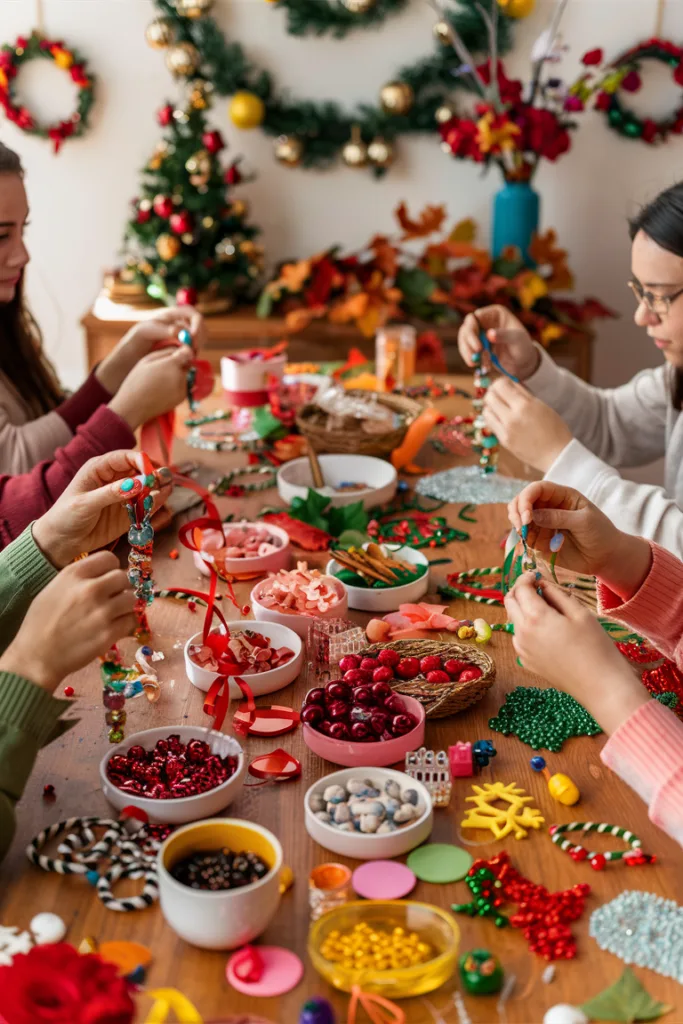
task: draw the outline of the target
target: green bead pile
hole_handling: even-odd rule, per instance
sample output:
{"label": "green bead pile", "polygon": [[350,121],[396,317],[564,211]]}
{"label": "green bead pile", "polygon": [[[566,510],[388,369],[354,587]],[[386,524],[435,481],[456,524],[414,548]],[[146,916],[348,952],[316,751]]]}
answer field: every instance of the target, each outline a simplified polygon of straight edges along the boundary
{"label": "green bead pile", "polygon": [[507,926],[509,922],[507,917],[498,910],[494,901],[498,894],[494,889],[498,890],[502,889],[502,884],[495,874],[489,869],[481,866],[473,875],[469,873],[465,880],[473,897],[472,902],[452,905],[451,909],[456,913],[464,913],[471,917],[489,917],[493,918],[495,926],[499,928]]}
{"label": "green bead pile", "polygon": [[599,734],[602,730],[589,713],[569,694],[552,688],[544,689],[536,687],[517,687],[507,695],[504,705],[500,708],[497,716],[489,720],[489,728],[505,735],[513,734],[535,750],[546,749],[552,752],[560,751],[564,742],[571,737],[584,735],[591,736]]}

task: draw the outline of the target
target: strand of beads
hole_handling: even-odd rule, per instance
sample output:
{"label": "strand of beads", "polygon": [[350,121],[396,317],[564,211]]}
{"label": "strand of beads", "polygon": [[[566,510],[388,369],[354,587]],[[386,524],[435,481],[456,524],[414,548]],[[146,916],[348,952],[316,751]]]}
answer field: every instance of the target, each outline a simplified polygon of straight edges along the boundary
{"label": "strand of beads", "polygon": [[[199,405],[194,398],[194,387],[196,380],[196,368],[193,364],[188,370],[186,380],[188,405],[191,412],[195,413]],[[183,327],[178,333],[178,341],[183,345],[191,348],[193,343],[190,331]]]}
{"label": "strand of beads", "polygon": [[[637,866],[656,863],[656,856],[644,853],[641,849],[641,840],[628,830],[607,823],[579,822],[550,826],[549,833],[553,842],[564,852],[568,852],[572,859],[579,862],[587,859],[594,870],[601,870],[610,862],[623,860],[628,866]],[[604,833],[624,840],[630,846],[630,850],[610,851],[603,853],[595,851],[588,851],[580,845],[563,838],[563,834],[575,831],[587,833],[591,832]]]}
{"label": "strand of beads", "polygon": [[479,453],[479,465],[484,475],[496,472],[500,447],[497,437],[486,427],[483,412],[483,406],[487,391],[491,383],[490,371],[483,366],[481,359],[481,353],[474,353],[472,357],[475,364],[474,375],[474,390],[473,407],[475,411],[473,442],[472,446],[474,451]]}

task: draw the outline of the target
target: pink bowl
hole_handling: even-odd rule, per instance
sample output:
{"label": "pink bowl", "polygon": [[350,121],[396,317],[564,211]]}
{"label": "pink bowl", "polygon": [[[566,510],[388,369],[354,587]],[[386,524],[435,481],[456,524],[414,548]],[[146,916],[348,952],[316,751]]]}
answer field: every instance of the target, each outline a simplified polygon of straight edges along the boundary
{"label": "pink bowl", "polygon": [[[240,574],[277,572],[289,566],[291,552],[289,536],[283,529],[277,526],[263,523],[231,523],[224,523],[224,533],[237,526],[267,526],[269,533],[280,540],[282,545],[279,549],[267,555],[261,557],[233,558],[225,558],[225,568],[228,573]],[[193,556],[196,568],[205,576],[210,576],[210,569],[197,551]],[[205,532],[208,542],[214,532],[217,539],[219,539],[218,531],[208,531]]]}
{"label": "pink bowl", "polygon": [[274,622],[288,627],[298,634],[302,639],[307,640],[309,624],[316,618],[345,618],[348,610],[348,602],[346,589],[342,583],[331,576],[330,581],[340,599],[327,612],[319,613],[315,616],[285,613],[265,606],[260,603],[259,598],[262,589],[267,581],[261,581],[251,590],[250,601],[255,620],[265,622]]}
{"label": "pink bowl", "polygon": [[384,767],[399,762],[404,763],[405,753],[419,749],[423,745],[425,730],[425,712],[423,706],[415,699],[401,694],[400,697],[407,709],[419,722],[412,731],[403,736],[389,740],[370,743],[364,743],[341,740],[337,740],[315,730],[304,722],[303,729],[303,739],[310,750],[332,763],[348,767]]}

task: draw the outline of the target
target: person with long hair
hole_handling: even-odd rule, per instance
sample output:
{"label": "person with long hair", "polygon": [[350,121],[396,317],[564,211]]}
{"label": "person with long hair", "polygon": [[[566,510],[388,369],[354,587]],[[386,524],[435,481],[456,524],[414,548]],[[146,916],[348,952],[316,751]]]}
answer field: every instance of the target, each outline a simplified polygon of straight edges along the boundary
{"label": "person with long hair", "polygon": [[203,331],[202,319],[193,309],[169,309],[133,327],[72,396],[66,397],[42,349],[40,332],[24,301],[24,271],[30,257],[23,237],[29,213],[22,166],[18,155],[0,142],[0,548],[18,536],[27,524],[48,509],[86,460],[112,450],[135,447],[134,431],[143,423],[181,404],[186,394],[186,374],[193,354],[184,346],[153,349],[171,341],[181,327],[188,327],[196,341]]}
{"label": "person with long hair", "polygon": [[[512,312],[501,306],[486,307],[465,319],[458,338],[459,349],[468,366],[474,366],[482,350],[478,319],[505,369],[517,377],[521,384],[501,376],[488,390],[483,413],[486,425],[509,451],[544,474],[546,480],[574,487],[603,511],[621,530],[653,540],[679,556],[683,556],[683,262],[683,182],[657,195],[630,223],[632,273],[629,285],[637,301],[635,320],[665,357],[663,365],[641,372],[629,382],[612,390],[594,387],[561,368],[533,340]],[[626,481],[617,470],[648,464],[665,455],[666,462],[663,488]]]}

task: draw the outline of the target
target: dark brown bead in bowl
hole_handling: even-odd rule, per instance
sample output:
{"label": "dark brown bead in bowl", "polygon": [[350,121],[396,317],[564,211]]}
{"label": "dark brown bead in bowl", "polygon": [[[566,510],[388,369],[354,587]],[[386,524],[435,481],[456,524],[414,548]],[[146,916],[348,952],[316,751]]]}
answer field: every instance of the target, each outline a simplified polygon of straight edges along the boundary
{"label": "dark brown bead in bowl", "polygon": [[199,850],[177,862],[171,869],[171,875],[177,881],[190,888],[207,891],[223,891],[242,887],[255,883],[267,875],[270,868],[258,855],[250,851],[234,852],[226,848],[216,850]]}

